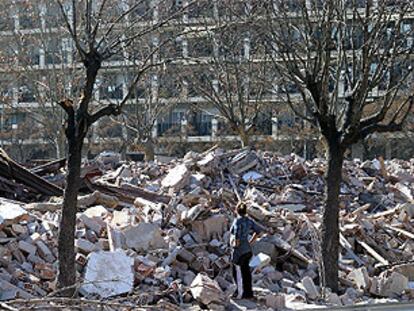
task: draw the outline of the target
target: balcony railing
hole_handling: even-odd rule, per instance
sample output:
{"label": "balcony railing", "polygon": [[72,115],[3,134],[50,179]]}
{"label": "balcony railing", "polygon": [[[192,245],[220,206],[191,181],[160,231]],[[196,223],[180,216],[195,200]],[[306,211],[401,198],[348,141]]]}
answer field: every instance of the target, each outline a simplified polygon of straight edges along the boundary
{"label": "balcony railing", "polygon": [[181,124],[179,123],[167,122],[157,123],[157,133],[159,136],[163,136],[163,135],[167,136],[172,135],[176,135],[180,133],[181,133]]}
{"label": "balcony railing", "polygon": [[198,122],[190,125],[189,137],[190,136],[208,136],[212,135],[212,123],[211,121],[209,122]]}

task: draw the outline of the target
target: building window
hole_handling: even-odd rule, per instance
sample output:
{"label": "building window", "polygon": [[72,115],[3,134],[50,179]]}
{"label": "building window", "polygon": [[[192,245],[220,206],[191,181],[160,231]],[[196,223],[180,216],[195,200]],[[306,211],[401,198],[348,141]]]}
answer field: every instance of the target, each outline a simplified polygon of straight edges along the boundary
{"label": "building window", "polygon": [[36,100],[36,98],[35,93],[33,89],[27,85],[23,85],[19,88],[18,101],[20,103],[35,102]]}
{"label": "building window", "polygon": [[402,23],[401,28],[402,40],[404,40],[404,47],[407,48],[412,48],[413,44],[413,32],[414,20],[410,19],[411,20],[407,20]]}
{"label": "building window", "polygon": [[49,65],[54,64],[58,64],[62,63],[62,58],[63,54],[62,47],[62,43],[59,39],[55,38],[50,38],[47,42],[47,47],[45,50],[45,63]]}
{"label": "building window", "polygon": [[54,2],[56,1],[47,1],[46,7],[45,18],[46,27],[51,28],[53,28],[58,27],[61,23],[61,10],[59,6]]}
{"label": "building window", "polygon": [[198,97],[202,96],[206,93],[212,94],[214,90],[213,85],[214,76],[209,72],[209,67],[202,67],[198,68],[194,66],[191,69],[190,77],[186,80],[188,89],[188,94],[187,92],[188,97]]}
{"label": "building window", "polygon": [[39,11],[37,6],[31,2],[27,1],[20,5],[18,9],[19,28],[22,29],[33,29],[40,28],[40,23],[41,21]]}
{"label": "building window", "polygon": [[288,82],[289,83],[285,83],[284,88],[285,93],[292,94],[296,94],[300,91],[299,90],[298,86],[294,83]]}
{"label": "building window", "polygon": [[246,3],[242,1],[236,0],[232,0],[234,1],[218,1],[218,10],[219,16],[227,20],[235,19],[239,17],[247,15],[246,14]]}
{"label": "building window", "polygon": [[63,41],[62,42],[61,45],[62,49],[61,53],[61,57],[63,57],[63,62],[66,64],[68,64],[72,62],[75,57],[75,53],[76,53],[75,49],[73,47],[73,42],[71,39],[65,38],[61,40]]}
{"label": "building window", "polygon": [[272,133],[272,115],[271,111],[267,111],[264,109],[265,111],[259,113],[256,120],[255,121],[254,129],[256,134],[261,135],[271,135]]}
{"label": "building window", "polygon": [[165,32],[161,34],[159,44],[161,44],[160,50],[160,54],[161,58],[179,58],[183,56],[183,41],[182,37],[177,37],[175,33],[173,32]]}
{"label": "building window", "polygon": [[213,17],[214,9],[214,2],[209,0],[205,0],[203,1],[199,1],[194,3],[189,6],[188,11],[188,17],[191,18],[209,18]]}
{"label": "building window", "polygon": [[12,113],[10,114],[5,115],[4,126],[6,129],[13,129],[17,128],[17,125],[25,120],[26,116],[25,113]]}
{"label": "building window", "polygon": [[0,64],[5,64],[9,65],[13,63],[16,58],[16,46],[13,46],[11,42],[1,41],[0,40],[0,45],[2,48],[2,50],[0,58]]}
{"label": "building window", "polygon": [[100,85],[99,92],[99,96],[101,100],[119,100],[123,98],[123,77],[115,74],[107,74],[103,76],[102,81]]}
{"label": "building window", "polygon": [[251,39],[250,42],[250,52],[252,55],[259,56],[269,55],[272,53],[271,48],[269,45],[262,36],[258,34],[254,34]]}
{"label": "building window", "polygon": [[181,0],[167,0],[165,1],[159,1],[158,8],[161,13],[162,16],[171,18],[176,19],[180,18],[182,16],[180,13],[183,9],[183,1]]}
{"label": "building window", "polygon": [[189,131],[189,135],[192,136],[210,136],[212,133],[212,118],[213,118],[212,114],[210,114],[200,111],[202,112],[194,112],[190,114],[188,119]]}
{"label": "building window", "polygon": [[367,0],[346,0],[345,4],[345,8],[349,9],[360,8],[365,8]]}
{"label": "building window", "polygon": [[138,1],[138,3],[135,2],[137,1],[132,1],[130,5],[130,9],[132,9],[131,15],[134,20],[136,19],[146,21],[151,20],[153,16],[153,9],[152,9],[150,1],[144,1],[146,0],[142,1]]}
{"label": "building window", "polygon": [[240,58],[245,55],[245,44],[244,40],[245,36],[236,30],[232,29],[225,33],[216,33],[216,40],[218,43],[218,51],[219,57],[230,61],[242,59]]}
{"label": "building window", "polygon": [[22,36],[22,41],[19,42],[19,49],[18,47],[19,55],[19,61],[21,61],[23,65],[39,65],[40,63],[40,52],[39,43],[40,42],[36,41],[41,39],[32,38],[28,38],[24,36]]}
{"label": "building window", "polygon": [[[135,86],[134,84],[132,91],[130,95],[130,99],[143,99],[150,96],[151,90],[151,85],[150,80],[146,78],[141,78]],[[129,74],[126,83],[126,87],[129,89],[135,78],[134,74]]]}
{"label": "building window", "polygon": [[168,73],[164,73],[160,79],[159,77],[159,94],[158,94],[160,98],[176,98],[180,96],[182,91],[182,84],[180,80],[175,76]]}
{"label": "building window", "polygon": [[[300,12],[303,8],[303,6],[305,3],[305,1],[301,0],[288,0],[283,2],[284,6],[285,4],[284,10],[288,11],[289,12],[296,13]],[[311,1],[314,6],[317,6],[319,1]]]}
{"label": "building window", "polygon": [[9,15],[10,14],[4,13],[8,15],[4,16],[3,15],[1,19],[0,17],[0,31],[12,31],[14,28],[14,21],[12,17]]}
{"label": "building window", "polygon": [[182,120],[184,120],[185,115],[185,111],[171,111],[167,116],[157,121],[157,133],[160,135],[170,135],[179,134],[181,131],[181,126]]}
{"label": "building window", "polygon": [[201,37],[199,38],[193,38],[189,39],[190,47],[190,56],[195,57],[208,57],[213,55],[213,48],[212,41],[207,37]]}
{"label": "building window", "polygon": [[10,83],[6,81],[2,81],[0,84],[0,101],[8,101],[13,98],[13,89],[10,85]]}

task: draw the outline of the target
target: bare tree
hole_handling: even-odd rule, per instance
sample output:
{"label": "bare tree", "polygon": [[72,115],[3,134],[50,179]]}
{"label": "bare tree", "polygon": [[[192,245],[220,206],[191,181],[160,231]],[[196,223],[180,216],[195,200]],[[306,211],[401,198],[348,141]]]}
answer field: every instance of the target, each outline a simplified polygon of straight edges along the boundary
{"label": "bare tree", "polygon": [[38,144],[42,139],[41,131],[34,130],[38,125],[35,120],[27,116],[27,114],[16,109],[11,109],[6,107],[2,119],[2,126],[0,134],[1,148],[5,150],[9,155],[21,163],[26,163],[34,157],[32,156],[41,155],[47,153],[47,145],[37,146],[37,148],[33,148],[33,146]]}
{"label": "bare tree", "polygon": [[[69,35],[76,52],[74,57],[82,67],[82,74],[78,85],[81,90],[81,98],[68,98],[58,103],[66,113],[65,133],[68,144],[68,169],[58,243],[59,253],[59,266],[58,285],[61,289],[73,286],[76,280],[75,265],[74,236],[75,230],[77,197],[79,189],[82,148],[87,134],[91,126],[104,116],[119,115],[132,93],[134,88],[148,69],[154,66],[153,57],[158,49],[157,45],[146,51],[145,56],[141,61],[135,63],[139,69],[135,73],[126,93],[118,103],[93,104],[95,86],[98,76],[106,61],[117,55],[121,55],[126,48],[135,42],[149,39],[149,35],[156,30],[168,24],[171,20],[179,17],[185,8],[184,7],[172,8],[168,5],[155,7],[150,5],[141,10],[142,1],[119,1],[95,0],[67,1],[55,0],[60,8],[59,18],[63,21],[65,30]],[[66,290],[64,294],[70,294],[74,290]],[[161,12],[153,13],[158,8],[162,8]],[[150,16],[151,22],[146,19]]]}
{"label": "bare tree", "polygon": [[[163,98],[159,97],[161,85],[152,81],[152,77],[156,76],[158,81],[165,81],[164,77],[171,80],[170,72],[162,68],[158,68],[157,70],[149,73],[144,85],[137,88],[131,104],[125,107],[122,121],[128,133],[127,139],[132,142],[132,146],[136,149],[144,151],[146,161],[153,161],[155,154],[155,146],[157,139],[153,134],[156,130],[157,122],[173,108],[182,97]],[[178,87],[173,83],[172,87]]]}
{"label": "bare tree", "polygon": [[6,31],[2,36],[2,43],[9,48],[2,51],[8,61],[2,64],[6,79],[12,79],[14,84],[9,90],[13,93],[8,98],[3,97],[3,104],[16,113],[21,113],[34,121],[37,131],[33,131],[25,138],[29,139],[33,136],[42,136],[43,144],[50,143],[55,147],[55,157],[63,157],[65,152],[65,136],[63,128],[64,115],[60,107],[57,103],[62,98],[71,98],[78,97],[80,89],[71,86],[78,85],[81,71],[76,63],[72,61],[74,51],[68,33],[55,30],[59,22],[56,18],[56,14],[59,14],[59,6],[54,1],[19,1],[11,13],[10,6],[10,1],[5,1],[1,3],[1,19],[12,20],[4,26]]}
{"label": "bare tree", "polygon": [[[205,104],[201,105],[198,100],[193,104],[196,109],[203,110],[226,122],[234,133],[238,135],[243,146],[250,145],[250,137],[255,129],[255,124],[259,116],[263,111],[265,104],[264,98],[270,94],[265,82],[268,78],[268,65],[260,58],[259,44],[257,44],[258,34],[257,29],[247,23],[239,23],[238,21],[248,19],[252,13],[248,1],[236,1],[226,0],[217,3],[217,13],[204,16],[202,24],[197,27],[202,31],[186,36],[187,52],[181,77],[188,86],[188,95],[195,98],[200,97]],[[209,9],[209,2],[202,2],[198,5],[204,5],[203,10]]]}
{"label": "bare tree", "polygon": [[272,1],[264,1],[263,14],[259,14],[258,23],[264,27],[263,36],[271,52],[269,60],[280,77],[280,89],[281,99],[288,104],[300,117],[318,127],[327,144],[326,199],[321,230],[322,240],[322,266],[323,284],[336,292],[338,288],[339,214],[339,198],[345,150],[355,143],[375,132],[399,131],[412,110],[413,102],[411,83],[412,79],[412,69],[410,58],[413,46],[410,42],[413,27],[406,18],[414,10],[410,1],[368,1],[339,0],[325,1],[304,0],[286,1],[282,0]]}

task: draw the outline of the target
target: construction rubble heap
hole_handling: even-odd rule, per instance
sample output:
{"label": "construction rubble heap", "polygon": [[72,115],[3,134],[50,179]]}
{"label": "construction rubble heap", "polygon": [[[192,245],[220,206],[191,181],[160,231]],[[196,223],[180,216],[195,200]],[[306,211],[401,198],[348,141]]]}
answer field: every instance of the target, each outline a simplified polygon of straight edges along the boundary
{"label": "construction rubble heap", "polygon": [[[201,153],[189,152],[184,158],[165,163],[124,162],[114,153],[101,154],[93,161],[85,162],[82,169],[82,193],[79,197],[75,246],[78,277],[77,294],[85,299],[113,302],[120,306],[150,305],[164,309],[183,309],[190,306],[215,310],[225,310],[235,289],[232,279],[228,230],[234,218],[234,208],[239,200],[247,202],[249,215],[265,228],[267,232],[253,245],[254,255],[252,262],[254,290],[263,309],[303,309],[310,305],[332,306],[395,301],[408,301],[414,299],[414,232],[414,161],[391,160],[345,161],[340,197],[340,294],[333,293],[321,286],[319,233],[324,197],[326,162],[321,159],[306,161],[296,155],[283,156],[246,149],[227,151],[217,148]],[[62,203],[62,190],[65,173],[64,160],[29,171],[2,154],[0,161],[0,178],[8,181],[0,187],[0,280],[0,300],[16,306],[24,300],[58,296],[56,285],[57,269],[57,241]]]}

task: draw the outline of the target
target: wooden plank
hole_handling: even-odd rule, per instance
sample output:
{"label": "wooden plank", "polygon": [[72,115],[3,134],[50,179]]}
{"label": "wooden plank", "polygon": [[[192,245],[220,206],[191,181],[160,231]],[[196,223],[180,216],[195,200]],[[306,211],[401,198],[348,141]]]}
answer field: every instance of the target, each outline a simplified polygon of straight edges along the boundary
{"label": "wooden plank", "polygon": [[240,201],[241,203],[241,197],[235,184],[231,175],[228,176],[229,180],[229,181],[237,198],[239,203]]}
{"label": "wooden plank", "polygon": [[167,204],[170,202],[171,198],[170,196],[158,194],[154,192],[135,186],[127,184],[123,184],[120,188],[115,188],[113,189],[117,191],[121,191],[125,194],[130,194],[144,199],[149,201]]}
{"label": "wooden plank", "polygon": [[310,264],[311,260],[293,247],[295,246],[288,243],[282,239],[276,236],[272,236],[274,237],[270,240],[275,245],[277,249],[281,250],[297,259],[298,264],[302,267],[306,267]]}
{"label": "wooden plank", "polygon": [[381,217],[385,217],[390,215],[394,215],[400,208],[401,207],[395,207],[395,208],[371,215],[367,216],[367,218],[372,219],[376,219]]}
{"label": "wooden plank", "polygon": [[358,208],[354,211],[350,213],[350,216],[355,217],[353,216],[357,216],[361,214],[366,211],[372,207],[371,203],[368,203]]}
{"label": "wooden plank", "polygon": [[384,265],[388,265],[390,264],[388,260],[385,259],[380,255],[371,247],[366,243],[362,241],[358,240],[356,240],[370,255],[382,264]]}
{"label": "wooden plank", "polygon": [[129,185],[123,185],[122,187],[118,187],[110,184],[100,184],[92,182],[87,176],[84,180],[89,189],[93,191],[98,191],[104,194],[117,197],[121,201],[127,203],[134,204],[136,198],[140,197],[148,201],[155,203],[161,203],[168,204],[171,199],[171,196],[161,195],[135,186]]}
{"label": "wooden plank", "polygon": [[345,237],[340,232],[340,243],[341,245],[348,253],[359,265],[363,266],[364,264],[364,263],[355,253],[352,249],[352,247]]}
{"label": "wooden plank", "polygon": [[360,231],[360,232],[363,238],[363,240],[381,256],[389,262],[392,262],[398,260],[397,256],[392,252],[388,252],[384,247],[384,245],[380,245],[373,237],[375,237],[375,234],[369,234],[363,230]]}
{"label": "wooden plank", "polygon": [[63,196],[63,190],[55,185],[47,181],[41,177],[34,174],[27,169],[17,163],[10,158],[8,156],[4,150],[0,149],[0,176],[7,178],[13,179],[17,182],[29,187],[37,191],[38,193],[50,196]]}
{"label": "wooden plank", "polygon": [[100,192],[108,195],[117,197],[121,202],[129,203],[130,204],[134,204],[135,198],[129,195],[124,195],[116,192],[112,190],[108,187],[100,185],[93,183],[92,182],[88,177],[85,177],[84,181],[88,188],[92,191],[98,191]]}
{"label": "wooden plank", "polygon": [[55,160],[42,165],[38,166],[35,167],[30,170],[33,174],[35,174],[39,176],[44,176],[42,175],[53,173],[57,171],[66,164],[66,158],[60,158],[62,159]]}
{"label": "wooden plank", "polygon": [[394,227],[393,227],[390,225],[384,225],[385,227],[386,228],[401,234],[411,239],[414,239],[414,234],[411,233],[403,229],[398,228]]}

